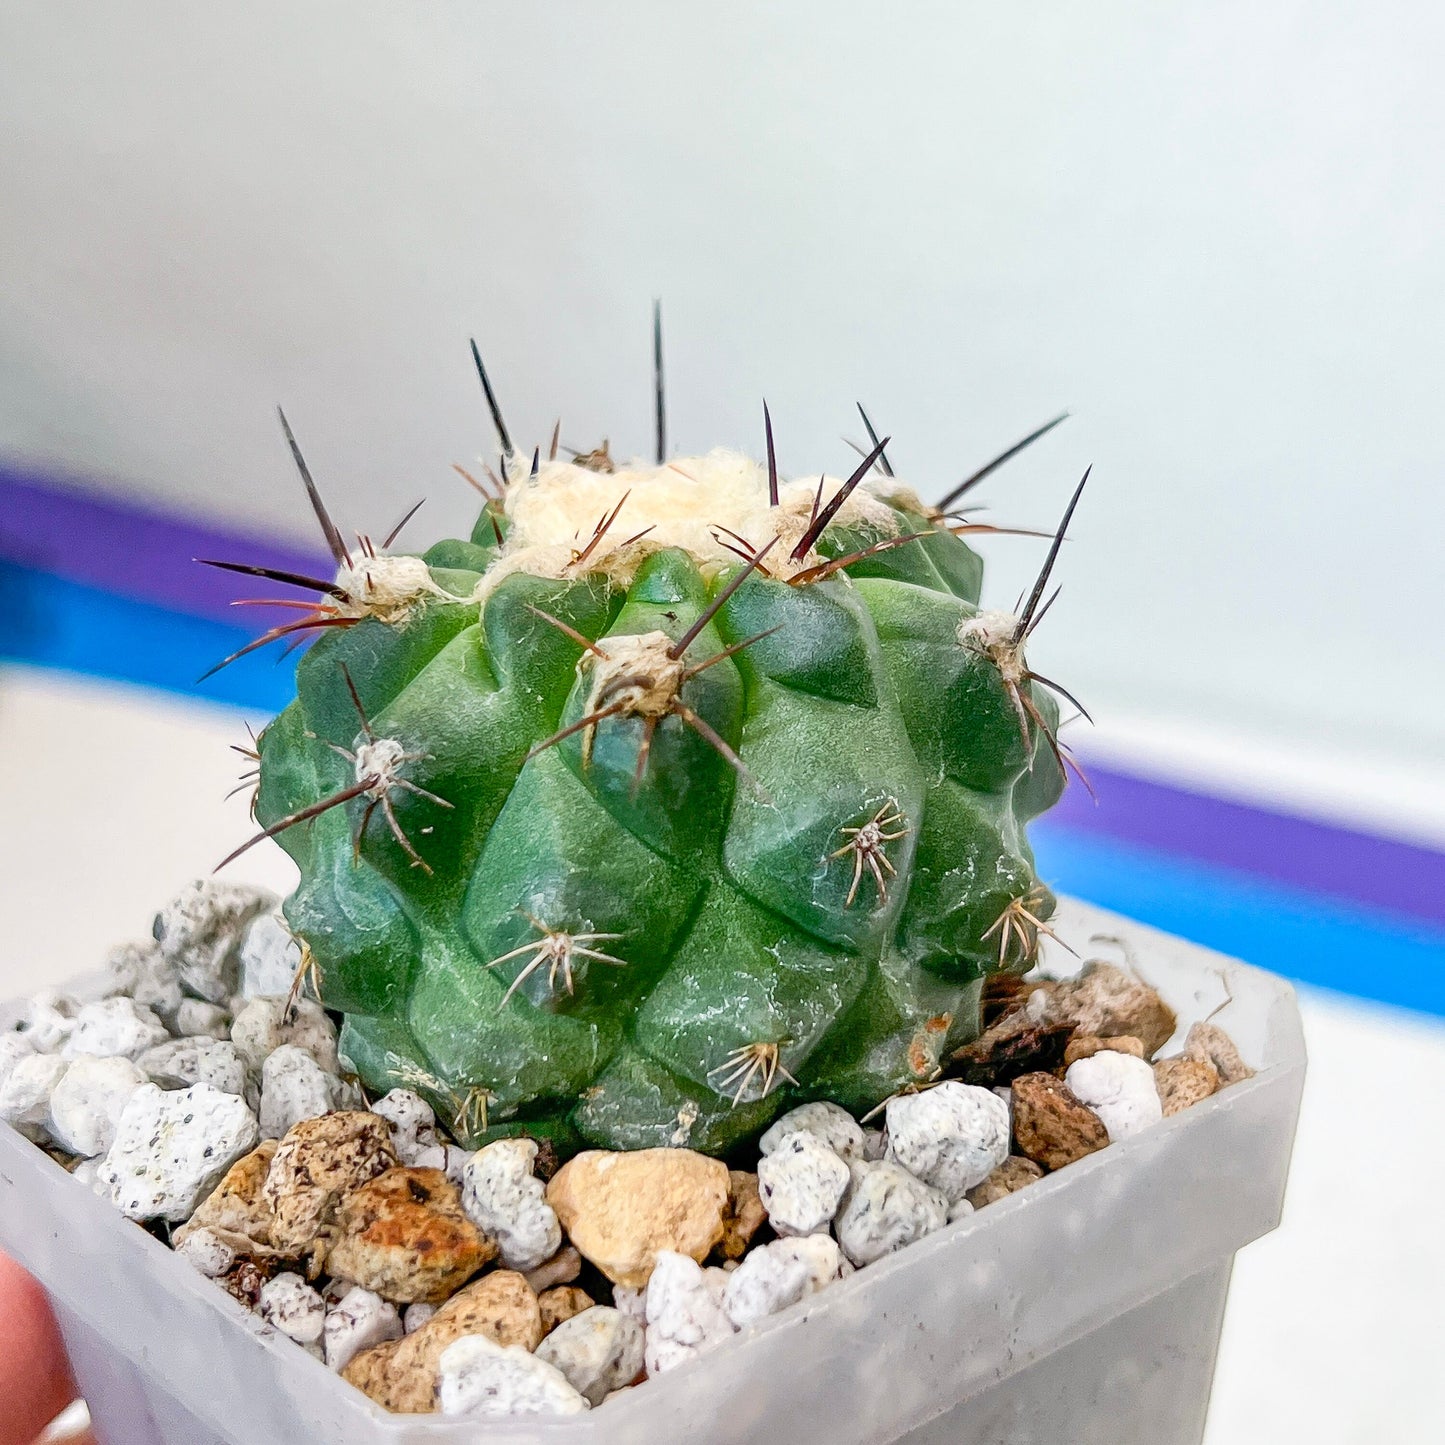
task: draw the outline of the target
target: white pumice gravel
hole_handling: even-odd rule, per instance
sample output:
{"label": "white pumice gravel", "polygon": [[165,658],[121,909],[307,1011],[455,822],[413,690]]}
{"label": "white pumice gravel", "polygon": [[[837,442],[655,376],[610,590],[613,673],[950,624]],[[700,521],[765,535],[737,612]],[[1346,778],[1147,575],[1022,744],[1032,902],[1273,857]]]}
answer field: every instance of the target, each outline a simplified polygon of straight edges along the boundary
{"label": "white pumice gravel", "polygon": [[122,945],[111,952],[106,961],[111,995],[123,995],[150,1009],[168,1024],[172,1024],[184,999],[178,968],[175,963],[164,956],[153,939]]}
{"label": "white pumice gravel", "polygon": [[259,1291],[258,1309],[263,1319],[275,1329],[304,1347],[319,1358],[322,1354],[322,1341],[327,1313],[323,1297],[298,1274],[283,1272],[266,1281]]}
{"label": "white pumice gravel", "polygon": [[34,1056],[36,1052],[35,1046],[25,1034],[14,1031],[0,1034],[0,1089],[2,1089],[12,1070],[21,1059]]}
{"label": "white pumice gravel", "polygon": [[530,1137],[497,1140],[476,1152],[464,1167],[462,1209],[477,1227],[497,1241],[503,1264],[510,1269],[529,1272],[551,1258],[561,1246],[562,1233],[557,1215],[545,1199],[545,1184],[532,1173],[539,1146]]}
{"label": "white pumice gravel", "polygon": [[435,1168],[446,1174],[450,1180],[460,1191],[465,1185],[465,1170],[474,1153],[455,1144],[438,1143],[420,1148],[415,1153],[412,1163],[414,1167]]}
{"label": "white pumice gravel", "polygon": [[187,998],[183,1000],[175,1012],[173,1033],[180,1038],[210,1037],[217,1040],[228,1040],[232,1015],[226,1008],[200,1000]]}
{"label": "white pumice gravel", "polygon": [[329,1368],[340,1372],[360,1352],[403,1335],[402,1319],[397,1307],[376,1294],[359,1286],[353,1286],[326,1313],[323,1334],[324,1359]]}
{"label": "white pumice gravel", "polygon": [[434,1112],[421,1096],[410,1090],[398,1088],[392,1090],[371,1106],[371,1111],[386,1119],[391,1126],[393,1146],[401,1163],[409,1167],[434,1168],[443,1172],[460,1189],[464,1188],[466,1166],[472,1157],[472,1151],[444,1141],[438,1129]]}
{"label": "white pumice gravel", "polygon": [[226,1275],[236,1263],[235,1249],[210,1228],[200,1228],[192,1231],[174,1246],[175,1252],[205,1277],[215,1279]]}
{"label": "white pumice gravel", "polygon": [[307,1050],[326,1073],[335,1074],[339,1068],[336,1028],[319,1004],[304,998],[297,1000],[293,1013],[288,1017],[286,998],[269,996],[251,1000],[236,1014],[231,1027],[231,1039],[253,1071],[259,1072],[268,1056],[284,1044]]}
{"label": "white pumice gravel", "polygon": [[36,1052],[46,1054],[58,1052],[69,1038],[74,1028],[74,1017],[78,1005],[55,990],[47,990],[34,996],[27,1002],[25,1015],[20,1024],[20,1032]]}
{"label": "white pumice gravel", "polygon": [[130,1096],[148,1080],[145,1073],[126,1057],[82,1057],[71,1062],[52,1092],[49,1111],[49,1132],[54,1141],[68,1152],[87,1159],[104,1154],[113,1143],[120,1118]]}
{"label": "white pumice gravel", "polygon": [[403,1314],[403,1324],[405,1334],[412,1334],[429,1322],[437,1312],[439,1306],[434,1305],[423,1302],[419,1302],[407,1306]]}
{"label": "white pumice gravel", "polygon": [[73,1029],[61,1050],[62,1056],[73,1059],[84,1056],[107,1057],[122,1056],[134,1061],[149,1049],[170,1038],[169,1030],[153,1011],[122,995],[84,1004],[77,1011]]}
{"label": "white pumice gravel", "polygon": [[99,1197],[110,1201],[109,1189],[98,1177],[101,1160],[96,1158],[79,1161],[71,1171],[72,1177]]}
{"label": "white pumice gravel", "polygon": [[1112,1142],[1118,1142],[1161,1120],[1162,1108],[1152,1066],[1144,1060],[1115,1050],[1103,1050],[1071,1064],[1065,1074],[1065,1083],[1078,1099],[1101,1119]]}
{"label": "white pumice gravel", "polygon": [[246,927],[238,949],[239,977],[239,994],[245,999],[288,994],[301,962],[300,946],[279,912],[263,912]]}
{"label": "white pumice gravel", "polygon": [[722,1308],[727,1286],[731,1277],[731,1272],[718,1265],[705,1265],[702,1271],[705,1286],[718,1307]]}
{"label": "white pumice gravel", "polygon": [[280,1140],[296,1123],[332,1112],[347,1102],[347,1090],[339,1077],[326,1072],[306,1050],[290,1044],[280,1046],[267,1056],[262,1067],[259,1118],[262,1138]]}
{"label": "white pumice gravel", "polygon": [[391,1125],[393,1146],[401,1164],[413,1167],[436,1167],[419,1163],[422,1154],[439,1147],[434,1110],[420,1095],[411,1090],[395,1088],[371,1105],[371,1111],[383,1118]]}
{"label": "white pumice gravel", "polygon": [[964,1198],[950,1202],[947,1215],[947,1222],[952,1223],[960,1219],[970,1216],[976,1212],[975,1207],[968,1199]]}
{"label": "white pumice gravel", "polygon": [[951,1204],[983,1180],[1008,1157],[1010,1134],[1008,1107],[988,1088],[947,1081],[917,1093],[900,1095],[887,1102],[886,1117],[889,1157],[914,1176],[944,1193]]}
{"label": "white pumice gravel", "polygon": [[115,1140],[98,1170],[98,1178],[109,1187],[111,1200],[124,1216],[137,1220],[161,1218],[176,1223],[187,1220],[228,1169],[260,1141],[258,1122],[243,1100],[203,1083],[169,1093],[152,1084],[143,1085],[130,1097],[120,1119]]}
{"label": "white pumice gravel", "polygon": [[646,1309],[647,1287],[637,1288],[615,1284],[613,1291],[613,1304],[618,1310],[645,1325],[647,1317]]}
{"label": "white pumice gravel", "polygon": [[949,1202],[942,1193],[919,1180],[891,1160],[882,1160],[853,1166],[852,1182],[834,1225],[836,1236],[849,1261],[860,1268],[942,1227],[947,1222]]}
{"label": "white pumice gravel", "polygon": [[253,1107],[259,1100],[259,1091],[251,1087],[246,1062],[232,1042],[205,1037],[173,1039],[146,1051],[137,1061],[137,1065],[154,1082],[164,1088],[182,1088],[204,1082],[222,1091],[244,1097]]}
{"label": "white pumice gravel", "polygon": [[763,1156],[774,1154],[790,1135],[801,1133],[812,1134],[848,1164],[865,1158],[866,1139],[863,1127],[842,1106],[826,1101],[814,1101],[802,1105],[782,1115],[761,1137],[758,1145]]}
{"label": "white pumice gravel", "polygon": [[723,1306],[732,1324],[739,1329],[786,1308],[837,1279],[849,1268],[832,1236],[817,1234],[810,1236],[777,1240],[750,1250],[730,1276],[724,1293]]}
{"label": "white pumice gravel", "polygon": [[518,1346],[500,1346],[484,1335],[467,1335],[456,1340],[443,1351],[439,1363],[437,1392],[441,1415],[452,1417],[501,1417],[535,1415],[573,1415],[589,1409],[589,1403],[554,1365]]}
{"label": "white pumice gravel", "polygon": [[275,907],[277,900],[269,891],[248,885],[229,883],[213,877],[195,881],[157,913],[152,930],[163,956],[177,966],[183,987],[190,995],[215,1004],[224,1004],[239,986],[238,950],[243,933],[254,917]]}
{"label": "white pumice gravel", "polygon": [[562,1322],[542,1340],[534,1355],[557,1368],[571,1385],[595,1407],[612,1391],[630,1384],[642,1369],[644,1361],[645,1329],[635,1318],[607,1306],[593,1306]]}
{"label": "white pumice gravel", "polygon": [[48,1136],[50,1102],[54,1089],[69,1067],[68,1061],[56,1055],[47,1053],[32,1053],[18,1059],[10,1068],[8,1076],[0,1086],[0,1119],[34,1142],[43,1142]]}
{"label": "white pumice gravel", "polygon": [[771,1153],[760,1158],[757,1171],[759,1195],[774,1230],[781,1235],[807,1235],[826,1231],[850,1182],[849,1166],[815,1134],[808,1132],[786,1134]]}
{"label": "white pumice gravel", "polygon": [[[660,1251],[646,1290],[645,1311],[646,1325],[645,1362],[648,1374],[657,1375],[684,1363],[733,1335],[733,1327],[718,1299],[720,1291],[713,1285],[701,1267],[690,1257],[666,1250]],[[724,1287],[729,1277],[720,1270]]]}

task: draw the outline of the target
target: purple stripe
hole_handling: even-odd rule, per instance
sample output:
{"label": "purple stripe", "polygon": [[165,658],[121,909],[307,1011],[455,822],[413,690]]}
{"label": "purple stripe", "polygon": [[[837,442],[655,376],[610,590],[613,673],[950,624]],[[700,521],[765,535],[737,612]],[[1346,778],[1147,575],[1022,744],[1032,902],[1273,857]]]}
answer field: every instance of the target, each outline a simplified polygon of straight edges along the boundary
{"label": "purple stripe", "polygon": [[[1072,787],[1043,825],[1088,831],[1434,924],[1445,924],[1445,853],[1292,815],[1233,802],[1108,769],[1090,767],[1100,800],[1096,807],[1082,788]],[[76,489],[60,487],[0,465],[0,558],[188,615],[237,621],[229,602],[250,590],[243,579],[194,564],[191,558],[208,555],[328,578],[332,564],[320,553],[285,547],[264,539],[228,533]],[[256,581],[269,594],[272,584]]]}
{"label": "purple stripe", "polygon": [[1105,834],[1140,846],[1209,863],[1435,924],[1445,924],[1445,853],[1422,846],[1355,831],[1303,817],[1247,805],[1091,765],[1087,769],[1098,796],[1097,807],[1083,788],[1073,784],[1045,823]]}
{"label": "purple stripe", "polygon": [[248,580],[194,563],[194,557],[234,560],[330,579],[335,567],[323,554],[277,544],[273,540],[227,532],[82,490],[54,486],[0,464],[0,558],[113,593],[191,615],[238,622],[238,612],[229,606],[235,597],[249,595],[304,597],[306,593],[259,579]]}

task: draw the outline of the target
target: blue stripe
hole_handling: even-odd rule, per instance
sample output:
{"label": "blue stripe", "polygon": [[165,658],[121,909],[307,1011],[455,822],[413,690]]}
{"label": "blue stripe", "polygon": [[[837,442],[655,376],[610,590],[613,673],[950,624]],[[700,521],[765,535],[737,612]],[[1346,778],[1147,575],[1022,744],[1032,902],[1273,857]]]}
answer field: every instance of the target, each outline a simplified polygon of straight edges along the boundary
{"label": "blue stripe", "polygon": [[1350,905],[1215,866],[1163,854],[1043,820],[1030,826],[1041,875],[1055,888],[1304,983],[1445,1017],[1445,933],[1406,919]]}
{"label": "blue stripe", "polygon": [[294,696],[294,666],[277,662],[279,647],[243,658],[201,684],[197,678],[221,659],[247,643],[254,634],[246,629],[117,596],[42,572],[0,563],[0,614],[6,625],[0,633],[0,658],[137,684],[266,713],[279,712]]}

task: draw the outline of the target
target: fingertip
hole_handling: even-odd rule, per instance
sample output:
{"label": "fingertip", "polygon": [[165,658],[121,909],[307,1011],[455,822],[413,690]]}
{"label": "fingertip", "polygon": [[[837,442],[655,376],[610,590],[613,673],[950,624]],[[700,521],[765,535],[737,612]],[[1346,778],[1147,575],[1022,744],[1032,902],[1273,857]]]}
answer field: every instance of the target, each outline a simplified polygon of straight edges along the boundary
{"label": "fingertip", "polygon": [[0,1445],[29,1445],[76,1396],[76,1388],[68,1365],[63,1340],[43,1288],[7,1256],[0,1254],[0,1397],[6,1404],[0,1415]]}

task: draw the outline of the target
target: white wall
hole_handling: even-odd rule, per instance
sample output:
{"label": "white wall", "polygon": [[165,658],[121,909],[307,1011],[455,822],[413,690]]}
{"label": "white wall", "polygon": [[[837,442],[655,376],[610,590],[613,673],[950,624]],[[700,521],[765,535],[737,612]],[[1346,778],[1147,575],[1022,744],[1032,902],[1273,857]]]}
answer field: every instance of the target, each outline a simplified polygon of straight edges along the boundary
{"label": "white wall", "polygon": [[[769,396],[787,468],[845,467],[858,397],[895,436],[895,464],[933,493],[1065,404],[1077,415],[990,490],[1004,517],[1051,524],[1086,460],[1097,466],[1038,658],[1106,716],[1141,713],[1415,763],[1445,756],[1445,675],[1437,639],[1437,559],[1445,526],[1440,136],[1445,135],[1441,11],[1413,3],[1030,4],[387,4],[2,3],[0,16],[0,448],[203,513],[304,532],[308,523],[270,411],[283,400],[336,509],[354,525],[381,527],[426,493],[425,531],[463,524],[469,501],[445,466],[490,445],[464,338],[480,336],[516,433],[540,439],[560,410],[569,440],[649,446],[648,305],[666,299],[673,434],[679,448],[760,443],[759,396]],[[1012,602],[1039,547],[1008,539],[992,543],[994,600]]]}

